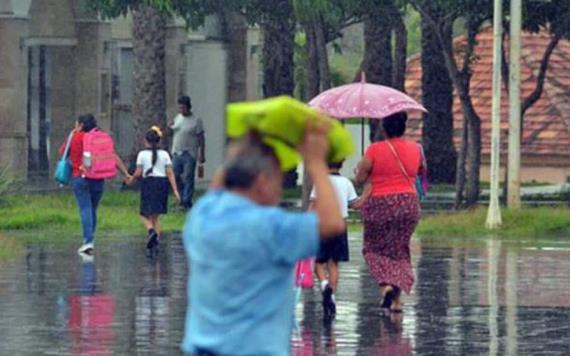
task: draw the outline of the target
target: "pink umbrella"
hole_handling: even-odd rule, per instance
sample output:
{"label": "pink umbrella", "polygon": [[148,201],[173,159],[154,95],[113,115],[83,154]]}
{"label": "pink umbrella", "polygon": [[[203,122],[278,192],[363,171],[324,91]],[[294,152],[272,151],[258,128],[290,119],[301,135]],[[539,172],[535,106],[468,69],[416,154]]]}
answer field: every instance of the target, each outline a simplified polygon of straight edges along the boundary
{"label": "pink umbrella", "polygon": [[379,85],[366,83],[364,73],[362,73],[361,82],[349,84],[333,88],[323,92],[309,102],[309,105],[331,116],[339,119],[358,118],[366,118],[381,119],[401,111],[408,112],[412,112],[416,111],[423,112],[427,111],[423,106],[404,93],[390,87]]}
{"label": "pink umbrella", "polygon": [[362,118],[361,127],[362,132],[361,153],[364,154],[364,118],[377,119],[381,119],[399,112],[428,112],[423,106],[404,93],[390,87],[374,84],[367,83],[365,73],[362,71],[360,83],[353,83],[333,88],[323,92],[310,101],[309,105],[332,117],[339,119]]}

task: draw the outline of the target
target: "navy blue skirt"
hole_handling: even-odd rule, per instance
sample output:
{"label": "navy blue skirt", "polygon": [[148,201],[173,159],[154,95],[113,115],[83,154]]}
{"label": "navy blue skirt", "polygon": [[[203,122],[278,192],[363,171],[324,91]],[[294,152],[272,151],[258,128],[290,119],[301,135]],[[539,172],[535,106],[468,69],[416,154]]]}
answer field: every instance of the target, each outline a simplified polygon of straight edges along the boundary
{"label": "navy blue skirt", "polygon": [[140,211],[140,215],[145,216],[164,214],[166,214],[168,206],[169,184],[167,177],[147,177],[142,179],[140,192],[141,196]]}
{"label": "navy blue skirt", "polygon": [[346,230],[343,233],[333,238],[322,240],[321,239],[319,253],[317,254],[316,261],[318,263],[325,263],[331,260],[337,262],[345,262],[349,261],[348,234]]}

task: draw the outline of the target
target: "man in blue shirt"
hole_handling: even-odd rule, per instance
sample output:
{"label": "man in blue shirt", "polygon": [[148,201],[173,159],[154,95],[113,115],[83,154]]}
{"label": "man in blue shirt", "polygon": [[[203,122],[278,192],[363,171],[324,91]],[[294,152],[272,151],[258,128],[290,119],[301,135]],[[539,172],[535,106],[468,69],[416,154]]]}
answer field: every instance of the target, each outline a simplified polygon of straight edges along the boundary
{"label": "man in blue shirt", "polygon": [[276,206],[281,200],[283,175],[277,159],[272,150],[257,137],[252,136],[235,144],[231,149],[221,175],[222,189],[211,191],[196,204],[185,227],[183,239],[190,266],[190,275],[188,287],[189,301],[185,336],[182,347],[185,352],[198,355],[288,355],[290,351],[289,341],[292,328],[294,303],[293,272],[295,262],[318,253],[319,238],[333,237],[343,231],[345,226],[333,188],[328,177],[326,158],[328,147],[326,129],[314,127],[307,130],[304,144],[299,148],[317,192],[314,211],[307,213],[290,213]]}

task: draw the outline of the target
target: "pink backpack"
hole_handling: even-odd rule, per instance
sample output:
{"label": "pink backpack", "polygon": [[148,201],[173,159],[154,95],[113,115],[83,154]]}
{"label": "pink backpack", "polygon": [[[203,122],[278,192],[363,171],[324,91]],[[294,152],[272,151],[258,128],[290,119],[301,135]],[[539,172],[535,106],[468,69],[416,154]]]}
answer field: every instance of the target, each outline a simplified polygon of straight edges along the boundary
{"label": "pink backpack", "polygon": [[92,130],[84,134],[83,143],[83,164],[85,176],[86,178],[95,179],[109,179],[116,176],[116,165],[114,145],[112,137],[106,132],[96,129],[92,129]]}

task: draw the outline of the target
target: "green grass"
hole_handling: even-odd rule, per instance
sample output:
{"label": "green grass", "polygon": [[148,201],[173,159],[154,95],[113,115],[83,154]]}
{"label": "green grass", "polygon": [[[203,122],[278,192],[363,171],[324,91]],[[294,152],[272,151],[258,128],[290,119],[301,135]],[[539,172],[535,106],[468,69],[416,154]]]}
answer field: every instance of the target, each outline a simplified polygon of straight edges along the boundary
{"label": "green grass", "polygon": [[492,236],[511,239],[528,239],[566,235],[570,234],[570,210],[562,208],[528,208],[517,210],[506,209],[502,211],[503,224],[500,228],[492,231],[488,230],[485,225],[487,210],[483,208],[475,209],[476,210],[440,214],[423,218],[416,231],[417,235],[421,237],[463,237],[467,238]]}
{"label": "green grass", "polygon": [[[484,238],[492,236],[511,239],[532,239],[538,237],[558,236],[570,234],[570,210],[563,208],[528,208],[517,210],[503,210],[503,226],[499,229],[490,231],[485,228],[486,209],[481,208],[469,211],[453,212],[424,217],[417,228],[416,235],[422,238],[454,237],[461,238]],[[31,240],[38,242],[43,241],[51,243],[76,238],[81,235],[80,221],[74,197],[69,191],[55,194],[10,196],[5,204],[0,206],[0,260],[6,250],[15,250],[13,243]],[[131,191],[117,192],[108,190],[103,197],[99,212],[98,239],[111,239],[144,234],[145,232],[138,214],[139,196],[137,192]],[[160,218],[164,232],[179,232],[184,225],[185,213],[176,210],[171,199],[170,213]],[[356,232],[361,231],[362,226],[356,223],[350,225],[350,231]],[[300,195],[300,190],[296,189],[286,193],[290,197]],[[18,237],[15,239],[2,237],[2,235]]]}
{"label": "green grass", "polygon": [[[0,206],[0,230],[14,233],[35,235],[39,239],[53,235],[57,235],[61,238],[75,237],[80,235],[80,222],[74,197],[70,192],[65,193],[38,195],[24,195],[10,196],[6,204]],[[127,235],[145,232],[138,214],[139,194],[132,191],[118,192],[107,191],[104,195],[99,209],[98,232],[102,237],[110,235]],[[184,213],[175,210],[172,204],[169,213],[160,219],[165,232],[181,231],[185,217]]]}

